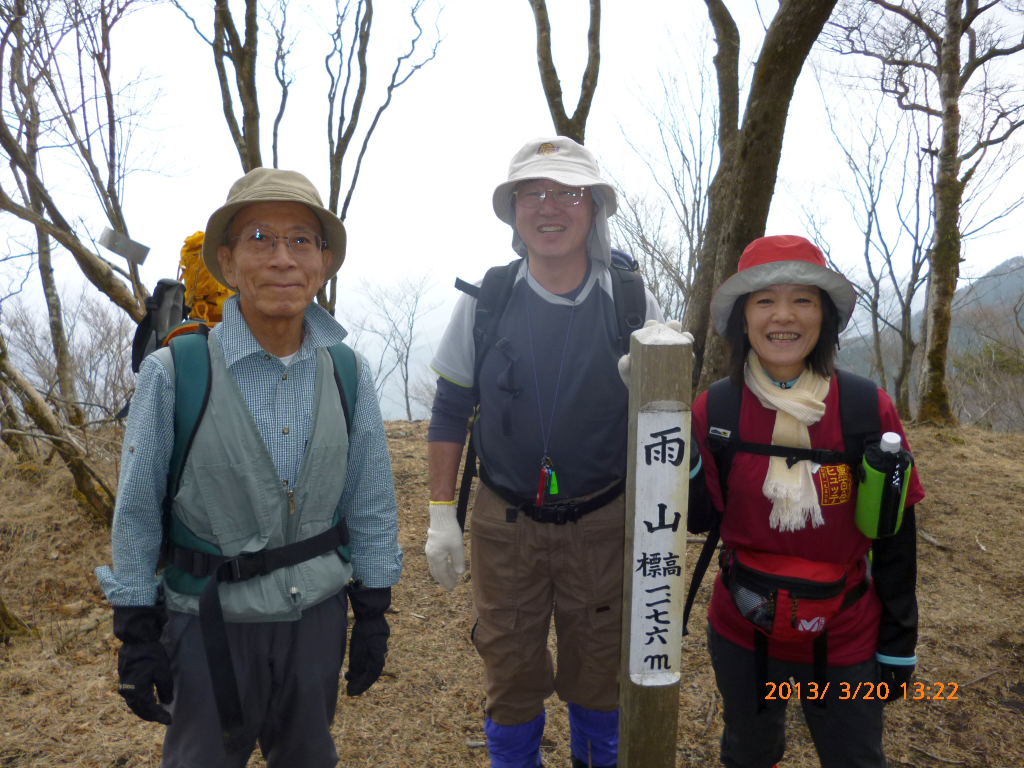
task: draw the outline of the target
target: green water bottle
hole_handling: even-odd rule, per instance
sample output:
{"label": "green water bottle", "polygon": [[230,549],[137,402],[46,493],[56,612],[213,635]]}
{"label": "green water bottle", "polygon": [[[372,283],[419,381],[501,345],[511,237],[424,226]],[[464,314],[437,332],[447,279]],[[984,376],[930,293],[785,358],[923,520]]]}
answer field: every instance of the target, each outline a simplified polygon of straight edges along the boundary
{"label": "green water bottle", "polygon": [[862,463],[863,470],[862,479],[859,485],[855,519],[858,529],[866,536],[873,539],[894,535],[899,530],[902,520],[910,471],[913,461],[908,451],[902,449],[900,436],[893,432],[886,432],[878,444],[873,444],[866,447]]}

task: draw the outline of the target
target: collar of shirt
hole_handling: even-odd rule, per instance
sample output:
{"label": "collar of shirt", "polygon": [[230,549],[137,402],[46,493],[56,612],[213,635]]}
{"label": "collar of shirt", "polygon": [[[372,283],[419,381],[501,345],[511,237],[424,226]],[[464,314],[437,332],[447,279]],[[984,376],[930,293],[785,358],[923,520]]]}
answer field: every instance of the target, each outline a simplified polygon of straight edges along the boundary
{"label": "collar of shirt", "polygon": [[[234,295],[225,302],[223,309],[223,320],[215,329],[224,354],[226,363],[229,368],[243,358],[253,354],[261,356],[267,354],[254,338],[240,311],[238,295]],[[347,335],[347,331],[325,310],[314,302],[306,308],[303,322],[304,336],[302,344],[293,361],[298,362],[314,354],[318,348],[330,346],[342,342]]]}

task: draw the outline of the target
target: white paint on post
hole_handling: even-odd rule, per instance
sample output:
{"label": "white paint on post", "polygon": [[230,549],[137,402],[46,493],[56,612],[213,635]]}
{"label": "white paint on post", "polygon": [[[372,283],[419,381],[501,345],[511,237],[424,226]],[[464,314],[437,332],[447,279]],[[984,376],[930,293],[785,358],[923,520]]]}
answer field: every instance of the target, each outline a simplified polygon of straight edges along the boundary
{"label": "white paint on post", "polygon": [[636,497],[634,522],[632,602],[629,675],[635,685],[661,686],[679,682],[682,638],[682,617],[685,597],[686,505],[689,476],[690,411],[679,401],[647,403],[638,413],[636,443]]}

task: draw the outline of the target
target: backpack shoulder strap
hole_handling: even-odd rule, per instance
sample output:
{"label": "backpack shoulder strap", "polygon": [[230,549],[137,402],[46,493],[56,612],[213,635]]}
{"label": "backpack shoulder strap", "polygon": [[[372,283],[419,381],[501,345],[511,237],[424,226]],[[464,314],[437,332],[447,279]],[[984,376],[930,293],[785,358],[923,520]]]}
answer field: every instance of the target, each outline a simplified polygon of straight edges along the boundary
{"label": "backpack shoulder strap", "polygon": [[611,275],[613,300],[616,312],[620,351],[624,354],[629,354],[630,336],[632,332],[642,327],[646,317],[646,298],[642,276],[638,273],[613,262],[609,270]]}
{"label": "backpack shoulder strap", "polygon": [[[486,273],[479,287],[457,280],[455,287],[477,299],[473,330],[474,354],[473,390],[477,404],[479,402],[479,381],[483,360],[490,347],[494,344],[498,325],[511,296],[516,276],[523,260],[519,258],[503,266],[492,267]],[[477,473],[477,457],[471,431],[469,438],[456,508],[457,519],[460,529],[464,530],[472,482]]]}
{"label": "backpack shoulder strap", "polygon": [[[723,506],[727,498],[728,476],[739,439],[739,422],[742,399],[742,388],[735,386],[728,377],[715,382],[708,388],[707,407],[707,420],[708,426],[707,445],[714,458],[719,477]],[[716,524],[707,534],[691,578],[684,608],[683,631],[684,636],[688,634],[687,623],[696,595],[717,547],[720,537],[720,525]]]}
{"label": "backpack shoulder strap", "polygon": [[878,386],[873,380],[844,370],[837,369],[836,374],[838,383],[841,426],[844,441],[845,451],[858,459],[863,455],[865,443],[880,440],[881,427],[878,406]]}
{"label": "backpack shoulder strap", "polygon": [[723,506],[726,502],[728,491],[728,476],[739,439],[739,423],[742,398],[742,388],[736,387],[728,377],[713,383],[708,389],[707,406],[707,421],[708,427],[707,444],[714,457],[719,477]]}
{"label": "backpack shoulder strap", "polygon": [[340,342],[328,347],[333,363],[335,381],[337,385],[346,422],[347,432],[351,432],[353,411],[356,403],[359,378],[361,373],[362,361],[361,356],[346,344]]}
{"label": "backpack shoulder strap", "polygon": [[199,325],[195,332],[177,336],[169,344],[171,357],[173,361],[175,393],[174,442],[169,470],[165,502],[166,508],[179,487],[187,456],[209,400],[212,379],[208,346],[209,326]]}
{"label": "backpack shoulder strap", "polygon": [[498,325],[511,296],[517,274],[524,259],[519,258],[506,265],[489,268],[478,290],[473,329],[474,347],[474,371],[473,386],[474,390],[479,400],[479,376],[483,360],[490,346],[494,344],[497,334]]}

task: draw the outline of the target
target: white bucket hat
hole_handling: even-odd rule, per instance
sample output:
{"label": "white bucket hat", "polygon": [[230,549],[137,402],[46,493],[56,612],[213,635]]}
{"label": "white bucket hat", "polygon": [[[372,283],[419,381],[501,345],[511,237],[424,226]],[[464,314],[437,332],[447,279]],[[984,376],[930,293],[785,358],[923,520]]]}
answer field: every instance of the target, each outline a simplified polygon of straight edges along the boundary
{"label": "white bucket hat", "polygon": [[760,238],[750,243],[743,252],[738,264],[738,271],[719,286],[711,302],[711,314],[717,332],[724,338],[728,321],[739,296],[777,284],[813,285],[828,293],[838,311],[840,332],[847,326],[856,304],[856,292],[852,285],[844,276],[828,267],[822,251],[806,238],[794,235],[779,235]]}
{"label": "white bucket hat", "polygon": [[614,188],[602,179],[598,162],[590,151],[568,137],[559,136],[551,138],[538,138],[530,140],[512,158],[509,167],[508,179],[495,188],[492,198],[493,209],[497,217],[513,228],[513,249],[522,256],[526,256],[526,248],[515,227],[514,199],[513,192],[517,184],[525,180],[546,179],[569,186],[589,187],[598,207],[587,243],[588,255],[611,266],[610,241],[607,219],[617,211],[617,196]]}

